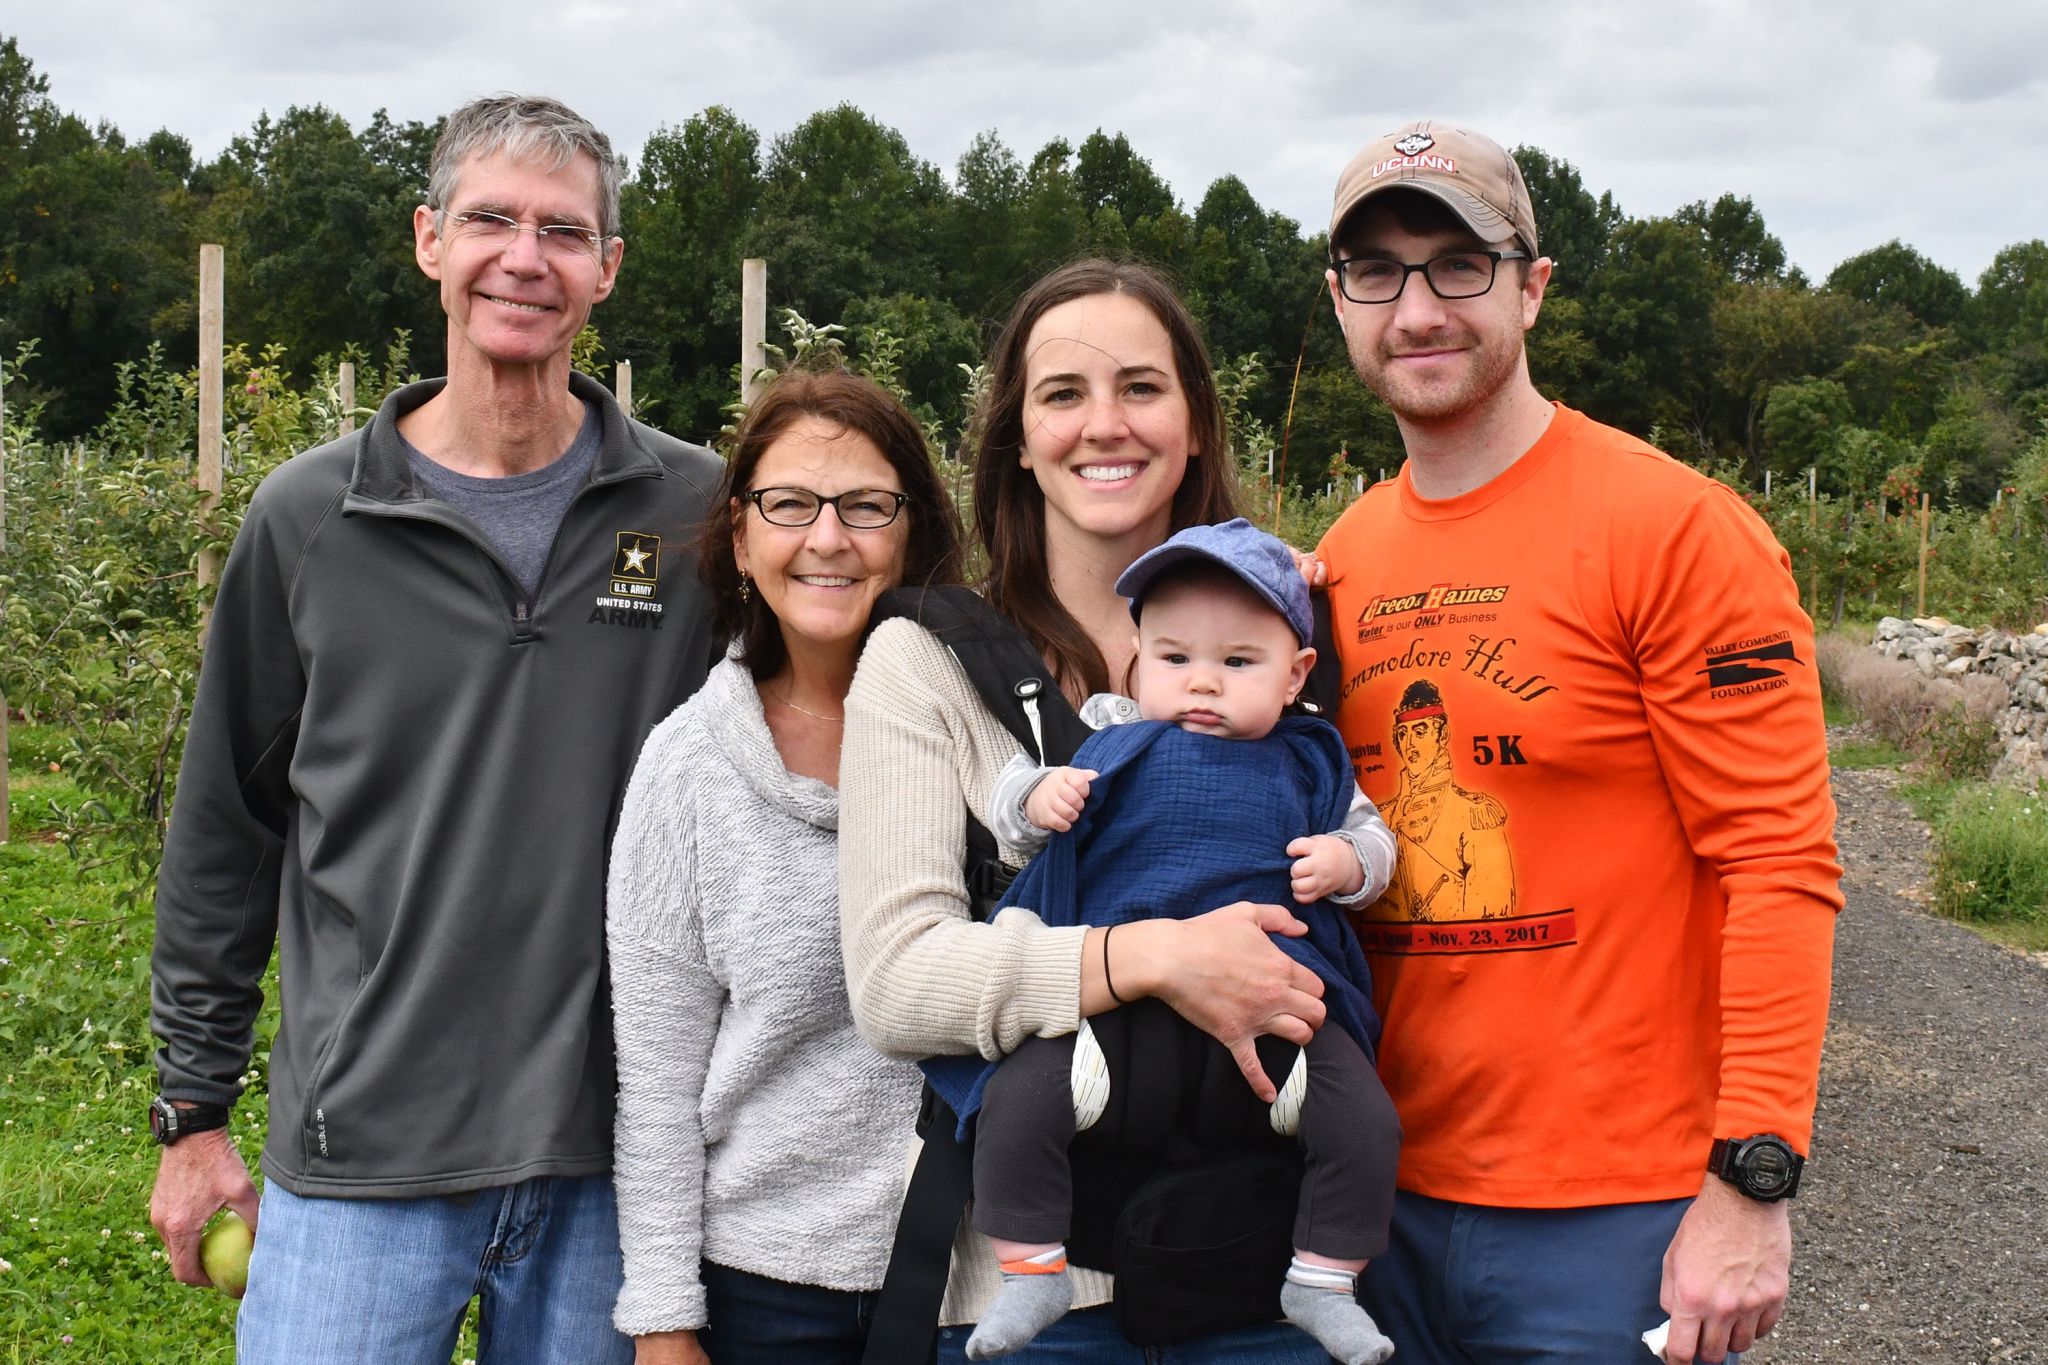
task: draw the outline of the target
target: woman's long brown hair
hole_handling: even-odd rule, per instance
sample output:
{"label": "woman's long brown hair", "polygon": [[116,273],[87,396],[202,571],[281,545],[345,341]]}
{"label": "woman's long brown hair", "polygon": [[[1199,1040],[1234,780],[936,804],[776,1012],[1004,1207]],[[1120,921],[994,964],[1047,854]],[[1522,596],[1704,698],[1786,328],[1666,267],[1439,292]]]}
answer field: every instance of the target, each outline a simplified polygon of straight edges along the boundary
{"label": "woman's long brown hair", "polygon": [[1047,311],[1073,300],[1103,294],[1124,294],[1146,305],[1167,333],[1189,414],[1191,458],[1170,506],[1170,532],[1237,516],[1236,485],[1223,414],[1210,361],[1198,328],[1171,285],[1157,271],[1138,263],[1086,258],[1056,269],[1036,282],[1016,303],[991,353],[989,385],[971,435],[975,464],[973,496],[976,531],[988,557],[984,589],[990,601],[1030,637],[1071,699],[1111,688],[1107,665],[1098,647],[1054,594],[1048,573],[1044,499],[1033,473],[1021,467],[1028,346],[1033,328]]}

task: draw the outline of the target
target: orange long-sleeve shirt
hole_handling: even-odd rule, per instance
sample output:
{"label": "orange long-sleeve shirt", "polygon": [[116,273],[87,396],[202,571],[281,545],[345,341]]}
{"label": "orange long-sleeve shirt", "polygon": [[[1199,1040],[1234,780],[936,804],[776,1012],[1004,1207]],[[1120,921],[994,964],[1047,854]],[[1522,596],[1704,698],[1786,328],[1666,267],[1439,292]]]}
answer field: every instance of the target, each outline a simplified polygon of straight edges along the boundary
{"label": "orange long-sleeve shirt", "polygon": [[1398,836],[1399,864],[1389,892],[1358,921],[1386,1025],[1379,1066],[1405,1126],[1400,1184],[1438,1198],[1515,1207],[1571,1207],[1696,1194],[1712,1138],[1775,1132],[1806,1151],[1826,1016],[1834,915],[1841,905],[1813,636],[1782,548],[1737,495],[1633,438],[1560,406],[1543,438],[1499,478],[1453,500],[1421,500],[1404,474],[1368,492],[1323,538],[1343,696],[1336,716],[1361,782]]}

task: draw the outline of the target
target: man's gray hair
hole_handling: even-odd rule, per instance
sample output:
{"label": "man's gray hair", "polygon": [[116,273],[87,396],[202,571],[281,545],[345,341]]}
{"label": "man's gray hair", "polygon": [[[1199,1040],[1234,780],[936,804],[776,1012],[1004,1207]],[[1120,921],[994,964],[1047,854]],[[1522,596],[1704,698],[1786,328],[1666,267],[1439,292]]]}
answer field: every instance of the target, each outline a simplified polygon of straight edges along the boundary
{"label": "man's gray hair", "polygon": [[568,165],[579,153],[593,158],[600,176],[601,232],[610,237],[620,232],[620,192],[625,168],[604,133],[561,102],[545,97],[507,93],[474,100],[450,114],[434,149],[430,164],[427,206],[437,212],[445,212],[461,167],[472,158],[501,152],[512,158],[539,161],[552,173]]}

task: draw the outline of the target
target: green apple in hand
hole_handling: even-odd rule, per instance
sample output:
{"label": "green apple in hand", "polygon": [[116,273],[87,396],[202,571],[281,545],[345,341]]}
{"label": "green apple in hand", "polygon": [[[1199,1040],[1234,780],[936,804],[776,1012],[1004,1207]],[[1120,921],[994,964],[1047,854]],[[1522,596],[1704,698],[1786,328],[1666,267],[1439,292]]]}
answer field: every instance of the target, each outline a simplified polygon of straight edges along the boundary
{"label": "green apple in hand", "polygon": [[247,1223],[232,1211],[223,1211],[204,1233],[200,1247],[201,1264],[215,1288],[233,1298],[241,1298],[247,1286],[248,1270],[254,1235]]}

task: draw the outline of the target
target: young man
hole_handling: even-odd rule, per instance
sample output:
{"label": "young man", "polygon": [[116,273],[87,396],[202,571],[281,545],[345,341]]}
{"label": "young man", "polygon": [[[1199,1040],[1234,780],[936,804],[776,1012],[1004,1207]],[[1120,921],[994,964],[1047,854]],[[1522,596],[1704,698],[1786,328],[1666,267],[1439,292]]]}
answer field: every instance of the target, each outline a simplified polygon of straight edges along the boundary
{"label": "young man", "polygon": [[1409,456],[1399,479],[1371,490],[1322,541],[1341,684],[1337,719],[1364,790],[1382,805],[1402,847],[1396,887],[1360,920],[1386,1030],[1379,1063],[1405,1130],[1392,1247],[1368,1269],[1361,1293],[1408,1363],[1632,1360],[1641,1334],[1670,1317],[1669,1361],[1720,1361],[1769,1331],[1784,1308],[1790,1250],[1787,1206],[1810,1136],[1839,882],[1812,637],[1783,552],[1738,496],[1635,439],[1543,398],[1531,384],[1523,347],[1550,278],[1520,170],[1496,143],[1468,131],[1421,121],[1367,146],[1340,176],[1331,227],[1330,295],[1357,373],[1396,415]]}
{"label": "young man", "polygon": [[[258,1227],[237,1347],[242,1362],[447,1362],[468,1300],[478,1293],[488,1361],[630,1361],[633,1347],[609,1322],[621,1271],[610,1182],[613,1048],[603,946],[605,852],[629,768],[649,728],[698,687],[708,663],[708,617],[694,577],[673,557],[706,516],[718,460],[626,418],[599,383],[570,371],[570,345],[617,277],[619,165],[602,133],[555,101],[510,95],[469,104],[448,118],[413,225],[418,265],[438,285],[447,319],[448,376],[396,391],[364,430],[288,461],[258,491],[224,570],[158,887],[152,1011],[161,1087],[151,1122],[164,1148],[151,1211],[179,1281],[207,1284],[196,1253],[201,1227],[224,1204]],[[278,946],[283,1018],[268,1063],[270,1117],[261,1204],[225,1128],[245,1070],[272,944]]]}

